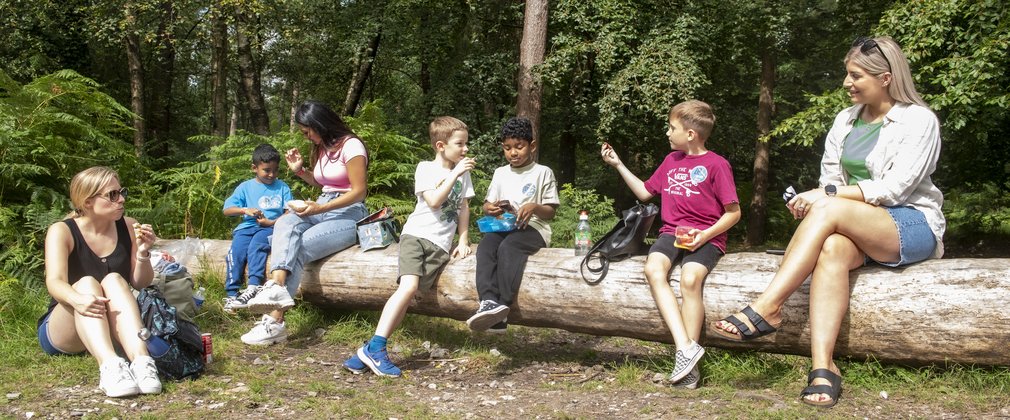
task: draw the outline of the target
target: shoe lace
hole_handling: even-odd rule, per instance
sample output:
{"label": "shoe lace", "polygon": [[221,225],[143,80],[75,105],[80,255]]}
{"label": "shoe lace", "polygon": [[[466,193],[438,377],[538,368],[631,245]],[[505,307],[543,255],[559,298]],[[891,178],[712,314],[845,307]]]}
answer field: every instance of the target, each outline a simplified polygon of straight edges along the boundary
{"label": "shoe lace", "polygon": [[487,311],[491,309],[495,306],[494,302],[489,300],[481,301],[481,305],[479,311],[482,312]]}
{"label": "shoe lace", "polygon": [[257,294],[261,290],[263,286],[250,286],[241,294],[234,299],[239,302],[245,304]]}
{"label": "shoe lace", "polygon": [[133,379],[132,374],[125,362],[119,362],[116,366],[111,366],[105,371],[109,371],[114,379],[114,383],[119,383],[125,381],[132,381]]}

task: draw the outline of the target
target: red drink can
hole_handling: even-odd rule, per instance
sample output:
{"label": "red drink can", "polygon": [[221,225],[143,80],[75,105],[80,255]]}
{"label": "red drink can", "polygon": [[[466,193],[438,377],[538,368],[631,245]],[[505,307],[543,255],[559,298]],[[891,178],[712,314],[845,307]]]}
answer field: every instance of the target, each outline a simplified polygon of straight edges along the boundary
{"label": "red drink can", "polygon": [[213,350],[212,337],[210,333],[202,333],[201,338],[203,346],[203,359],[206,365],[207,364],[211,363],[213,359]]}

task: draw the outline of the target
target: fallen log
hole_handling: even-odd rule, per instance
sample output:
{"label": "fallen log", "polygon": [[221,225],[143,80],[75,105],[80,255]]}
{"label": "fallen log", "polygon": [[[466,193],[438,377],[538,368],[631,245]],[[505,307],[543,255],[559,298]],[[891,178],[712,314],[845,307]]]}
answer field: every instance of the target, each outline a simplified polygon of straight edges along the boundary
{"label": "fallen log", "polygon": [[[1010,365],[1010,316],[1004,308],[1010,300],[1010,259],[946,259],[929,261],[898,269],[870,266],[852,272],[850,308],[842,324],[835,355],[916,365],[951,362],[985,365]],[[580,257],[572,256],[572,249],[543,249],[529,259],[517,304],[509,316],[510,324],[555,328],[602,336],[619,336],[669,343],[673,340],[658,314],[642,272],[644,256],[612,264],[607,278],[597,286],[586,285],[579,274]],[[356,246],[307,266],[300,290],[305,300],[322,306],[379,311],[396,288],[397,244],[386,249],[361,252]],[[704,296],[708,322],[735,312],[756,298],[771,280],[781,257],[758,253],[734,253],[726,255],[706,280]],[[475,257],[450,262],[433,290],[419,293],[408,312],[464,320],[477,308],[475,285]],[[748,343],[735,343],[708,333],[702,345],[732,349],[746,349],[785,354],[809,355],[808,282],[784,304],[785,323],[776,334]],[[229,241],[190,239],[160,242],[158,246],[183,257],[182,262],[194,272],[208,269],[222,272]],[[677,269],[670,278],[680,278]]]}

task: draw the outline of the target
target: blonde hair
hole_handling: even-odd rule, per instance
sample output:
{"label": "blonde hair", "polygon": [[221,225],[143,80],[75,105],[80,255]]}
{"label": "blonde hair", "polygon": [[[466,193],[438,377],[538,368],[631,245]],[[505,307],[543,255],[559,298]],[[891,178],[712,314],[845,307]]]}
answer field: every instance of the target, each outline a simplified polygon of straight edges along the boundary
{"label": "blonde hair", "polygon": [[113,169],[103,166],[95,166],[84,170],[74,175],[70,182],[69,193],[73,209],[65,218],[71,218],[84,215],[83,211],[85,203],[87,200],[101,193],[102,188],[114,179],[119,180],[118,174]]}
{"label": "blonde hair", "polygon": [[869,40],[875,41],[879,48],[869,48],[866,53],[862,52],[863,43],[856,44],[848,51],[843,62],[847,64],[851,63],[861,68],[874,77],[878,77],[886,72],[891,72],[891,82],[887,87],[887,91],[890,97],[897,101],[916,104],[928,108],[929,106],[916,90],[907,59],[898,44],[891,37],[877,37]]}
{"label": "blonde hair", "polygon": [[687,129],[693,130],[697,133],[701,140],[707,140],[713,131],[716,119],[714,114],[710,105],[700,100],[690,100],[676,104],[669,112],[669,119],[678,121]]}
{"label": "blonde hair", "polygon": [[434,119],[429,126],[429,130],[430,144],[434,147],[438,141],[445,143],[447,143],[452,134],[457,131],[462,131],[466,132],[468,129],[467,125],[459,119],[449,116],[441,116]]}

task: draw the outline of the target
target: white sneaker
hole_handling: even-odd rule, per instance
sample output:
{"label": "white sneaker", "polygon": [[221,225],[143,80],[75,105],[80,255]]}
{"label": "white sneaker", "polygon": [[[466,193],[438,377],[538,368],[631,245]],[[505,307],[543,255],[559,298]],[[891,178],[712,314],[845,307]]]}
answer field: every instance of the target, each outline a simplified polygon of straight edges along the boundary
{"label": "white sneaker", "polygon": [[700,374],[700,370],[696,364],[695,367],[691,370],[689,374],[679,381],[672,384],[674,388],[697,389],[699,385],[701,378]]}
{"label": "white sneaker", "polygon": [[256,323],[252,329],[241,337],[242,342],[251,345],[269,345],[286,341],[287,336],[286,327],[284,322],[278,322],[269,315],[263,315],[262,319]]}
{"label": "white sneaker", "polygon": [[246,309],[254,313],[265,314],[275,310],[285,310],[294,306],[294,301],[287,291],[285,287],[271,281],[267,281],[258,292],[255,296],[247,302]]}
{"label": "white sneaker", "polygon": [[154,359],[149,356],[140,356],[133,361],[130,366],[130,370],[134,377],[140,392],[144,394],[159,394],[162,390],[162,386]]}
{"label": "white sneaker", "polygon": [[108,397],[116,398],[136,395],[141,392],[125,360],[118,357],[107,361],[100,366],[100,382],[99,387],[105,392]]}
{"label": "white sneaker", "polygon": [[696,342],[692,342],[691,345],[684,349],[677,349],[675,357],[675,367],[670,376],[670,381],[675,383],[680,381],[690,374],[705,353],[705,349]]}

